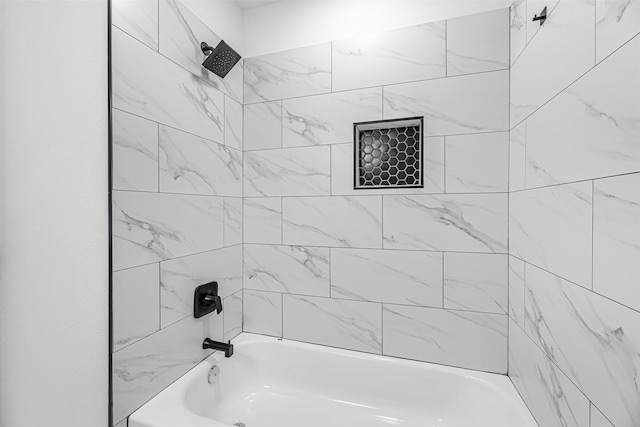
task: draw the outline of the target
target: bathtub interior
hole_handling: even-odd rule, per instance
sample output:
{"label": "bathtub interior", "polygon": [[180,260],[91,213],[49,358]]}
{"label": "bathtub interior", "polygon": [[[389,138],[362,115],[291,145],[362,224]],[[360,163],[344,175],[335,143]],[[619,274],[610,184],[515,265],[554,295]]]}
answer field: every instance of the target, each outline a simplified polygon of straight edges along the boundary
{"label": "bathtub interior", "polygon": [[[230,426],[241,422],[247,427],[282,427],[373,426],[469,427],[537,427],[506,376],[361,353],[244,333],[233,340],[237,350],[232,358],[226,358],[220,352],[216,352],[190,373],[191,378],[171,387],[181,388],[182,407],[174,410],[174,414],[185,411],[181,419],[185,426]],[[220,366],[220,376],[214,384],[207,383],[207,372],[213,364]],[[177,405],[167,399],[164,391],[153,400],[166,398],[158,407],[163,408]],[[129,427],[166,427],[153,424],[133,424]]]}

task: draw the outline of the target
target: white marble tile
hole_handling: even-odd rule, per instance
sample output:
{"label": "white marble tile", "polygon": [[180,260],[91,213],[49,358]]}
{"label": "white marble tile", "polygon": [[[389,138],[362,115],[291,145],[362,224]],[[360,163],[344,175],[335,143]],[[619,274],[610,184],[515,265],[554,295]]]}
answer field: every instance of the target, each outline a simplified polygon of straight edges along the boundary
{"label": "white marble tile", "polygon": [[129,34],[148,46],[157,51],[158,49],[158,33],[159,29],[158,16],[158,0],[114,0],[111,2],[112,24]]}
{"label": "white marble tile", "polygon": [[315,145],[354,142],[354,132],[353,123],[360,122],[378,120],[382,119],[382,87],[297,98],[282,101],[282,141],[284,147]]}
{"label": "white marble tile", "polygon": [[223,325],[222,316],[213,315],[197,319],[189,317],[113,354],[113,410],[114,422],[118,423],[213,352],[202,348],[202,341],[207,337],[217,340],[223,339]]}
{"label": "white marble tile", "polygon": [[279,148],[282,146],[282,101],[269,102],[245,105],[244,108],[244,150],[252,150]]}
{"label": "white marble tile", "polygon": [[616,427],[632,427],[640,425],[640,392],[636,381],[640,373],[640,313],[624,307],[614,302],[527,264],[526,270],[525,331],[602,412]]}
{"label": "white marble tile", "polygon": [[591,422],[590,427],[614,427],[612,423],[608,420],[606,418],[592,403],[591,405]]}
{"label": "white marble tile", "polygon": [[224,200],[224,236],[223,240],[226,247],[241,244],[243,236],[243,198],[234,198],[226,197]]}
{"label": "white marble tile", "polygon": [[244,103],[251,103],[331,92],[331,42],[318,45],[249,58],[244,61]]}
{"label": "white marble tile", "polygon": [[519,326],[511,321],[509,329],[509,376],[539,425],[546,427],[587,427],[589,423],[589,401],[575,385],[545,355],[527,336]]}
{"label": "white marble tile", "polygon": [[318,146],[316,147],[303,147],[283,149],[253,151],[244,153],[244,193],[245,197],[324,195],[330,194],[331,179],[330,174],[330,146]]}
{"label": "white marble tile", "polygon": [[498,373],[507,373],[507,315],[502,315],[445,310],[441,309],[393,305],[385,304],[383,311],[383,325],[384,343],[383,354],[411,359]]}
{"label": "white marble tile", "polygon": [[189,196],[169,194],[125,192],[113,191],[113,269],[118,270],[223,247],[223,203],[221,198],[201,196]]}
{"label": "white marble tile", "polygon": [[332,42],[333,91],[385,85],[409,81],[421,80],[445,76],[445,21],[441,21],[388,31]]}
{"label": "white marble tile", "polygon": [[283,244],[345,247],[374,248],[382,248],[382,196],[345,197],[338,196],[334,197],[309,197],[283,198]]}
{"label": "white marble tile", "polygon": [[[205,69],[202,64],[205,58],[200,46],[200,42],[205,42],[209,45],[215,47],[221,41],[220,37],[179,1],[173,0],[160,0],[159,13],[160,24],[159,41],[159,52],[200,78],[209,82],[220,91],[232,97],[242,103],[243,82],[242,61],[234,66],[224,79]],[[230,46],[234,49],[238,46]]]}
{"label": "white marble tile", "polygon": [[112,305],[113,313],[113,338],[114,352],[143,338],[157,331],[160,327],[159,313],[158,308],[160,304],[159,297],[159,268],[158,263],[148,265],[115,272],[113,276],[113,301]]}
{"label": "white marble tile", "polygon": [[438,307],[442,307],[443,266],[442,253],[437,253],[414,251],[392,251],[365,249],[340,249],[332,248],[331,253],[331,297],[336,298],[411,305]]}
{"label": "white marble tile", "polygon": [[534,114],[527,120],[526,139],[527,168],[526,185],[530,187],[575,181],[640,171],[640,98],[638,90],[640,86],[640,37],[637,37],[596,67]]}
{"label": "white marble tile", "polygon": [[517,191],[525,188],[526,154],[526,130],[527,122],[526,120],[510,131],[510,135],[509,154],[510,158],[509,163],[509,191]]}
{"label": "white marble tile", "polygon": [[218,290],[220,297],[224,298],[242,289],[242,251],[241,246],[237,246],[206,252],[162,262],[160,274],[161,324],[163,328],[182,319],[193,315],[193,302],[195,287],[214,281],[218,282]]}
{"label": "white marble tile", "polygon": [[[560,2],[535,38],[530,43],[511,68],[511,127],[515,126],[567,86],[595,65],[594,24],[594,0],[573,0]],[[544,4],[538,8],[540,12]]]}
{"label": "white marble tile", "polygon": [[331,171],[332,195],[359,195],[365,193],[369,195],[410,194],[444,193],[445,179],[445,166],[444,162],[445,156],[445,137],[424,137],[423,146],[423,188],[391,188],[358,190],[354,189],[355,164],[354,157],[354,143],[331,145]]}
{"label": "white marble tile", "polygon": [[451,309],[474,311],[501,314],[507,313],[508,307],[508,255],[504,254],[449,253],[444,253],[444,308]]}
{"label": "white marble tile", "polygon": [[283,295],[283,337],[290,339],[372,353],[382,353],[382,315],[381,304],[375,303],[303,296]]}
{"label": "white marble tile", "polygon": [[431,195],[413,196],[384,196],[384,247],[392,249],[418,249],[442,251],[487,252],[507,253],[507,227],[508,203],[506,194],[469,194],[467,195],[449,195],[435,196]]}
{"label": "white marble tile", "polygon": [[330,296],[329,249],[298,246],[254,245],[244,244],[244,288],[247,289],[316,296]]}
{"label": "white marble tile", "polygon": [[509,166],[509,132],[500,132],[498,133],[489,133],[449,136],[445,137],[446,167],[446,193],[501,192],[508,192]]}
{"label": "white marble tile", "polygon": [[527,23],[526,20],[526,0],[516,0],[511,4],[510,23],[510,64],[513,64],[525,48],[527,43],[526,32]]}
{"label": "white marble tile", "polygon": [[225,127],[224,142],[226,146],[239,150],[243,150],[243,105],[228,97],[225,97]]}
{"label": "white marble tile", "polygon": [[166,58],[149,49],[128,35],[115,28],[112,33],[112,95],[114,107],[212,140],[222,141],[224,124],[223,111],[224,95],[213,87]]}
{"label": "white marble tile", "polygon": [[541,25],[540,21],[533,21],[534,16],[540,15],[545,6],[547,9],[547,16],[549,20],[560,0],[527,0],[526,3],[526,19],[525,19],[527,27],[526,31],[527,35],[527,43],[529,43],[536,34],[539,31],[547,26],[550,21],[545,21],[545,23]]}
{"label": "white marble tile", "polygon": [[510,196],[509,217],[509,252],[523,260],[539,266],[587,288],[591,288],[592,280],[592,188],[591,181],[513,193]]}
{"label": "white marble tile", "polygon": [[594,181],[594,200],[593,281],[593,290],[628,306],[640,311],[640,173]]}
{"label": "white marble tile", "polygon": [[243,327],[246,332],[275,336],[279,337],[282,336],[282,294],[278,293],[257,291],[248,289],[245,289],[243,295]]}
{"label": "white marble tile", "polygon": [[601,61],[607,56],[633,37],[640,33],[640,1],[636,0],[596,0],[596,57],[597,61]]}
{"label": "white marble tile", "polygon": [[509,284],[509,315],[520,327],[524,327],[524,310],[525,288],[525,263],[521,260],[512,256],[509,256],[509,272],[508,276]]}
{"label": "white marble tile", "polygon": [[243,210],[244,220],[244,243],[282,244],[282,199],[279,197],[271,197],[269,198],[245,198]]}
{"label": "white marble tile", "polygon": [[218,143],[162,125],[159,127],[159,175],[161,192],[229,196],[242,196],[242,153]]}
{"label": "white marble tile", "polygon": [[158,191],[158,124],[112,108],[113,142],[112,146],[113,152],[113,189],[122,190]]}
{"label": "white marble tile", "polygon": [[415,116],[424,116],[424,136],[431,136],[483,132],[506,131],[509,127],[509,71],[498,71],[486,73],[395,85],[384,88],[384,101],[383,110],[385,119]]}
{"label": "white marble tile", "polygon": [[490,71],[505,69],[509,69],[510,41],[510,20],[508,7],[496,10],[447,20],[446,30],[447,36],[447,75],[451,76]]}
{"label": "white marble tile", "polygon": [[245,261],[244,268],[245,288],[247,289],[275,291],[311,295],[329,295],[329,250],[324,248],[317,248],[263,245],[245,245],[244,250]]}
{"label": "white marble tile", "polygon": [[230,296],[223,299],[223,303],[224,327],[224,342],[227,342],[231,340],[241,333],[243,329],[243,295],[242,290]]}

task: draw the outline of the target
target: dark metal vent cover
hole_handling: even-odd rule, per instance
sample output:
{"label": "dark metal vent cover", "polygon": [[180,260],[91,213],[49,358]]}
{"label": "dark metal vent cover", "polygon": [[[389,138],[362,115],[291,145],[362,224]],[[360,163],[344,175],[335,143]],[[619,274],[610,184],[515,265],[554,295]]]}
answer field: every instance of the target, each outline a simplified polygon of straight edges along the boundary
{"label": "dark metal vent cover", "polygon": [[369,122],[354,123],[355,171],[355,189],[378,188],[423,188],[423,117],[418,117]]}

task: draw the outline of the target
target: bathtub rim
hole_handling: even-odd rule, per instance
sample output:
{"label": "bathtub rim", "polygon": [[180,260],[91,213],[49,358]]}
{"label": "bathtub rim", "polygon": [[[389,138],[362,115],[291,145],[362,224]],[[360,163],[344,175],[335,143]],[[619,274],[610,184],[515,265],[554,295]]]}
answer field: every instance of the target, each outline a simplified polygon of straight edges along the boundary
{"label": "bathtub rim", "polygon": [[[536,422],[533,416],[510,379],[506,374],[487,372],[435,363],[373,353],[369,353],[282,338],[246,332],[242,332],[232,340],[236,353],[246,346],[254,344],[267,343],[277,343],[296,348],[331,355],[396,364],[401,366],[428,369],[436,373],[461,377],[483,383],[495,389],[514,405],[523,416]],[[207,417],[196,414],[190,410],[186,401],[186,393],[192,383],[199,378],[205,377],[211,367],[219,363],[217,358],[224,358],[224,353],[220,351],[215,351],[132,413],[128,419],[128,427],[174,427],[178,424],[182,427],[233,427]],[[167,411],[167,402],[172,402],[171,411]]]}

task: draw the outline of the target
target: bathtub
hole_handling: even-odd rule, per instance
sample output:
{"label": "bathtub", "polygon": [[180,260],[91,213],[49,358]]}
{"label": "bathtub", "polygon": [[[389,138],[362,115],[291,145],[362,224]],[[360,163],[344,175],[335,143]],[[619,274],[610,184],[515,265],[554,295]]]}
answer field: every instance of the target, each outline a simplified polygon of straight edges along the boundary
{"label": "bathtub", "polygon": [[[217,351],[130,416],[128,427],[227,427],[237,425],[249,427],[366,427],[388,426],[419,427],[538,427],[510,381],[505,376],[350,351],[244,333],[233,340],[235,351],[230,359]],[[213,365],[218,365],[220,372],[214,385],[208,383],[208,373]]]}

